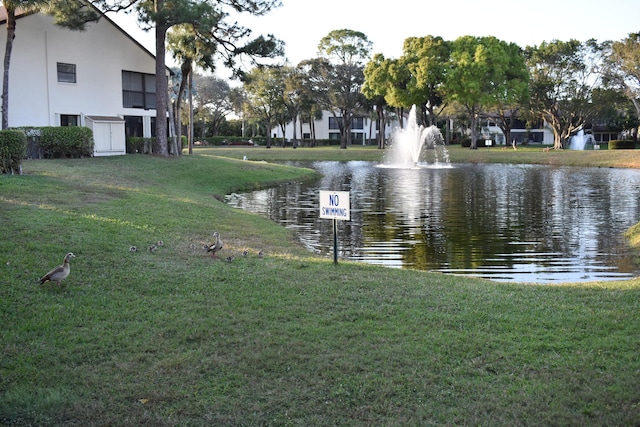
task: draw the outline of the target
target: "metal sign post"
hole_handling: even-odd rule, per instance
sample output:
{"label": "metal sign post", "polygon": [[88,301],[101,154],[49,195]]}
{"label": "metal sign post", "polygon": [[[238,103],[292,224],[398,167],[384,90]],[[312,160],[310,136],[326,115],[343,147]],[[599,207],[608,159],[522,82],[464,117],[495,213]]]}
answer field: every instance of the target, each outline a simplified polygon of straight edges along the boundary
{"label": "metal sign post", "polygon": [[320,190],[320,218],[333,219],[333,232],[334,254],[334,264],[337,264],[338,260],[337,235],[337,220],[350,220],[350,196],[349,192],[343,191],[324,191]]}

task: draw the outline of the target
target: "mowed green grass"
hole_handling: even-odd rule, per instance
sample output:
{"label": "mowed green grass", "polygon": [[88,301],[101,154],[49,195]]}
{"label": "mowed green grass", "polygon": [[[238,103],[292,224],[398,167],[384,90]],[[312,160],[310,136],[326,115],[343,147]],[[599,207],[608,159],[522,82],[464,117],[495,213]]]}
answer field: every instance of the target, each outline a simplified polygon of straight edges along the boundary
{"label": "mowed green grass", "polygon": [[[0,321],[0,425],[189,426],[232,425],[314,426],[365,425],[631,425],[640,424],[640,281],[547,285],[504,284],[469,278],[344,262],[334,265],[329,254],[321,258],[307,253],[289,231],[258,216],[230,208],[219,200],[226,193],[284,181],[310,179],[314,172],[257,161],[242,161],[244,147],[225,152],[208,149],[177,159],[136,156],[71,160],[26,161],[23,176],[0,176]],[[305,159],[373,159],[378,150],[254,149],[270,156],[308,151]],[[76,253],[71,274],[59,290],[54,284],[38,285],[36,279],[61,261],[67,250]],[[203,250],[213,231],[219,231],[226,246],[215,260]],[[160,239],[165,244],[152,253],[145,248]]]}

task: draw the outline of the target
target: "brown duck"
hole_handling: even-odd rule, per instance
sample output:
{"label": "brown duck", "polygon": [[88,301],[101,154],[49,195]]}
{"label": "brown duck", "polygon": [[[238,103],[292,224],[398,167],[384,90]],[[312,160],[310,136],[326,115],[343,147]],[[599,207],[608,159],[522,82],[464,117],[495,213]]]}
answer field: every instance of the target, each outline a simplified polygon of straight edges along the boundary
{"label": "brown duck", "polygon": [[62,265],[56,267],[40,278],[40,285],[41,285],[48,281],[56,282],[59,288],[61,281],[67,278],[70,272],[70,265],[69,263],[70,259],[76,257],[73,253],[70,252],[66,254]]}

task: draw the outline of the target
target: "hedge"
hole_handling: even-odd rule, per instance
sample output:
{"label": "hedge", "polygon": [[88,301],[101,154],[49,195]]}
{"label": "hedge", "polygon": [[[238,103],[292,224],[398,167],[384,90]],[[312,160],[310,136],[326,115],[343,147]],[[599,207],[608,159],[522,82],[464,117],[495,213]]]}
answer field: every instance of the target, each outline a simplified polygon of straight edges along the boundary
{"label": "hedge", "polygon": [[635,142],[632,140],[610,140],[608,143],[608,148],[609,150],[618,149],[635,149]]}
{"label": "hedge", "polygon": [[19,130],[4,130],[0,132],[0,172],[3,174],[21,174],[22,170],[21,165],[22,159],[26,157],[27,149],[27,139],[25,133]]}
{"label": "hedge", "polygon": [[74,158],[90,157],[93,156],[94,148],[93,132],[90,128],[77,126],[62,126],[58,127],[40,127],[37,143],[42,151],[45,158],[65,158],[69,157]]}

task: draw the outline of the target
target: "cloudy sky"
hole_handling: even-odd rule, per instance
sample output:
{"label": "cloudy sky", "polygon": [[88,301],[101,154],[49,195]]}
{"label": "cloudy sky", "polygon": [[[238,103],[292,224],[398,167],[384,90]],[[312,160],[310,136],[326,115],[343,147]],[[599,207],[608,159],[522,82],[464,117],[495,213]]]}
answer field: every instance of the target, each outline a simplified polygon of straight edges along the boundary
{"label": "cloudy sky", "polygon": [[[373,53],[381,53],[390,58],[396,58],[401,55],[403,42],[407,37],[440,36],[449,41],[464,35],[484,36],[491,35],[503,40],[516,43],[521,46],[537,45],[544,41],[577,39],[582,41],[592,38],[602,41],[624,39],[630,32],[640,32],[640,0],[494,0],[486,2],[474,0],[411,0],[388,1],[356,0],[282,0],[283,5],[262,17],[254,17],[244,14],[237,17],[238,23],[252,29],[254,35],[269,33],[286,42],[286,56],[293,66],[302,60],[317,56],[317,46],[321,38],[333,30],[345,28],[362,32],[373,42]],[[153,52],[153,34],[139,32],[133,19],[121,19],[110,16]]]}

